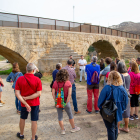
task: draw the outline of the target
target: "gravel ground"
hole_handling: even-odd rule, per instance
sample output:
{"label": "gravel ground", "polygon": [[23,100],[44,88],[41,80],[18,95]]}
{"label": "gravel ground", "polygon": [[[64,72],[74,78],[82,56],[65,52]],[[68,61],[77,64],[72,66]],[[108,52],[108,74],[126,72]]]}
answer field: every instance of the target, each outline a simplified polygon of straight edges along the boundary
{"label": "gravel ground", "polygon": [[[43,82],[43,89],[42,94],[40,99],[41,101],[40,110],[41,108],[40,117],[40,118],[38,122],[38,126],[37,135],[39,136],[39,140],[107,140],[107,135],[105,126],[100,115],[94,113],[94,109],[92,114],[87,114],[85,110],[86,110],[86,102],[87,98],[86,91],[86,86],[81,86],[80,84],[76,84],[77,90],[77,95],[78,107],[81,112],[82,110],[81,114],[75,115],[74,116],[75,122],[77,126],[81,127],[81,129],[79,132],[73,133],[70,132],[71,128],[65,111],[64,114],[64,123],[66,130],[66,135],[61,136],[63,135],[60,134],[60,130],[57,118],[57,114],[52,97],[49,86],[49,83],[47,83]],[[3,89],[2,99],[6,104],[1,107],[0,108],[0,140],[18,140],[17,136],[16,138],[16,133],[19,132],[19,122],[20,116],[16,113],[16,109],[14,104],[15,98],[11,83],[6,83],[5,79],[6,79],[7,76],[2,75],[1,77],[3,78],[5,86]],[[137,128],[132,128],[128,134],[123,132],[119,135],[118,140],[140,140],[140,129],[139,127]],[[30,115],[26,121],[24,136],[25,134],[25,140],[30,140],[31,138],[31,130]],[[131,124],[140,126],[140,120],[134,120],[136,121],[131,121]],[[73,111],[73,107],[71,102],[72,109]]]}

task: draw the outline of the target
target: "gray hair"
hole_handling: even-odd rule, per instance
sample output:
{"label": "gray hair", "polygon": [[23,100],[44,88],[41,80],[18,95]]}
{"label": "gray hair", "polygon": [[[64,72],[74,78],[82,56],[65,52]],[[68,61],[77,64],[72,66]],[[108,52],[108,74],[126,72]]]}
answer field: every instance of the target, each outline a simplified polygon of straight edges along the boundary
{"label": "gray hair", "polygon": [[117,66],[117,68],[118,72],[122,74],[123,73],[127,73],[127,70],[124,60],[123,60],[119,61],[119,62]]}
{"label": "gray hair", "polygon": [[36,66],[32,63],[28,63],[26,67],[27,71],[28,72],[32,72],[30,71],[36,70]]}
{"label": "gray hair", "polygon": [[98,60],[97,56],[93,56],[92,59],[93,62],[97,62],[97,58]]}

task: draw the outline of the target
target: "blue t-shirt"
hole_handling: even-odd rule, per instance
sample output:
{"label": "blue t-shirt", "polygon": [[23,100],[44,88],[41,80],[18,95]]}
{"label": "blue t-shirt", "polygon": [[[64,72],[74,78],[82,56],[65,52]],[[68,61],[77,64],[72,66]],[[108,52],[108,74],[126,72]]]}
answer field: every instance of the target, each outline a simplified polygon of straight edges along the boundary
{"label": "blue t-shirt", "polygon": [[[99,78],[100,70],[100,65],[97,64],[92,62],[91,64],[86,65],[86,66],[85,70],[87,74],[87,83],[88,85],[92,85],[91,80],[92,76],[95,71],[97,71],[98,75]],[[99,85],[99,82],[98,83]]]}
{"label": "blue t-shirt", "polygon": [[54,82],[56,78],[56,74],[57,74],[59,70],[55,69],[57,70],[54,70],[52,74],[53,78],[53,82]]}

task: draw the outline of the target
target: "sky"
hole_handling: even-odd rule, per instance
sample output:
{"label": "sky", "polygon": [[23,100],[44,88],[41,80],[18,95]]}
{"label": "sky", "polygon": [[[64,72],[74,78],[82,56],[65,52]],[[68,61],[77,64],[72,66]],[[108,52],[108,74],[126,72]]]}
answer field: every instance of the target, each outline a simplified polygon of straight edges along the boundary
{"label": "sky", "polygon": [[[139,12],[140,0],[0,0],[0,12],[13,13],[17,14],[34,16],[41,17],[56,19],[62,20],[71,21],[82,23],[90,23],[93,25],[98,25],[107,27],[110,26],[119,24],[126,21],[139,22],[140,22],[140,16]],[[73,16],[73,5],[74,7],[74,19]]]}

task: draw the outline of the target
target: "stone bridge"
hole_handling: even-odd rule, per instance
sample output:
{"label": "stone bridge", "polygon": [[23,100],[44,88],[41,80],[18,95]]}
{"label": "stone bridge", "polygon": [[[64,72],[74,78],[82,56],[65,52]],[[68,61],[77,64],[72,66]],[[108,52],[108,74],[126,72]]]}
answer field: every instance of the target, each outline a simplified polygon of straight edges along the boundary
{"label": "stone bridge", "polygon": [[130,58],[128,59],[135,57],[140,56],[139,51],[140,53],[140,40],[138,39],[134,39],[121,37],[102,34],[88,33],[79,32],[61,31],[56,30],[36,29],[19,28],[5,27],[0,27],[0,55],[4,56],[7,59],[12,63],[14,62],[18,62],[20,67],[21,71],[25,72],[25,67],[28,62],[32,62],[36,64],[39,68],[39,69],[43,71],[48,72],[54,69],[56,63],[60,62],[64,65],[66,64],[66,60],[68,59],[70,54],[72,54],[77,62],[80,57],[80,55],[84,55],[85,56],[87,52],[89,47],[92,45],[95,49],[97,53],[100,58],[102,57],[104,58],[108,56],[111,57]]}

